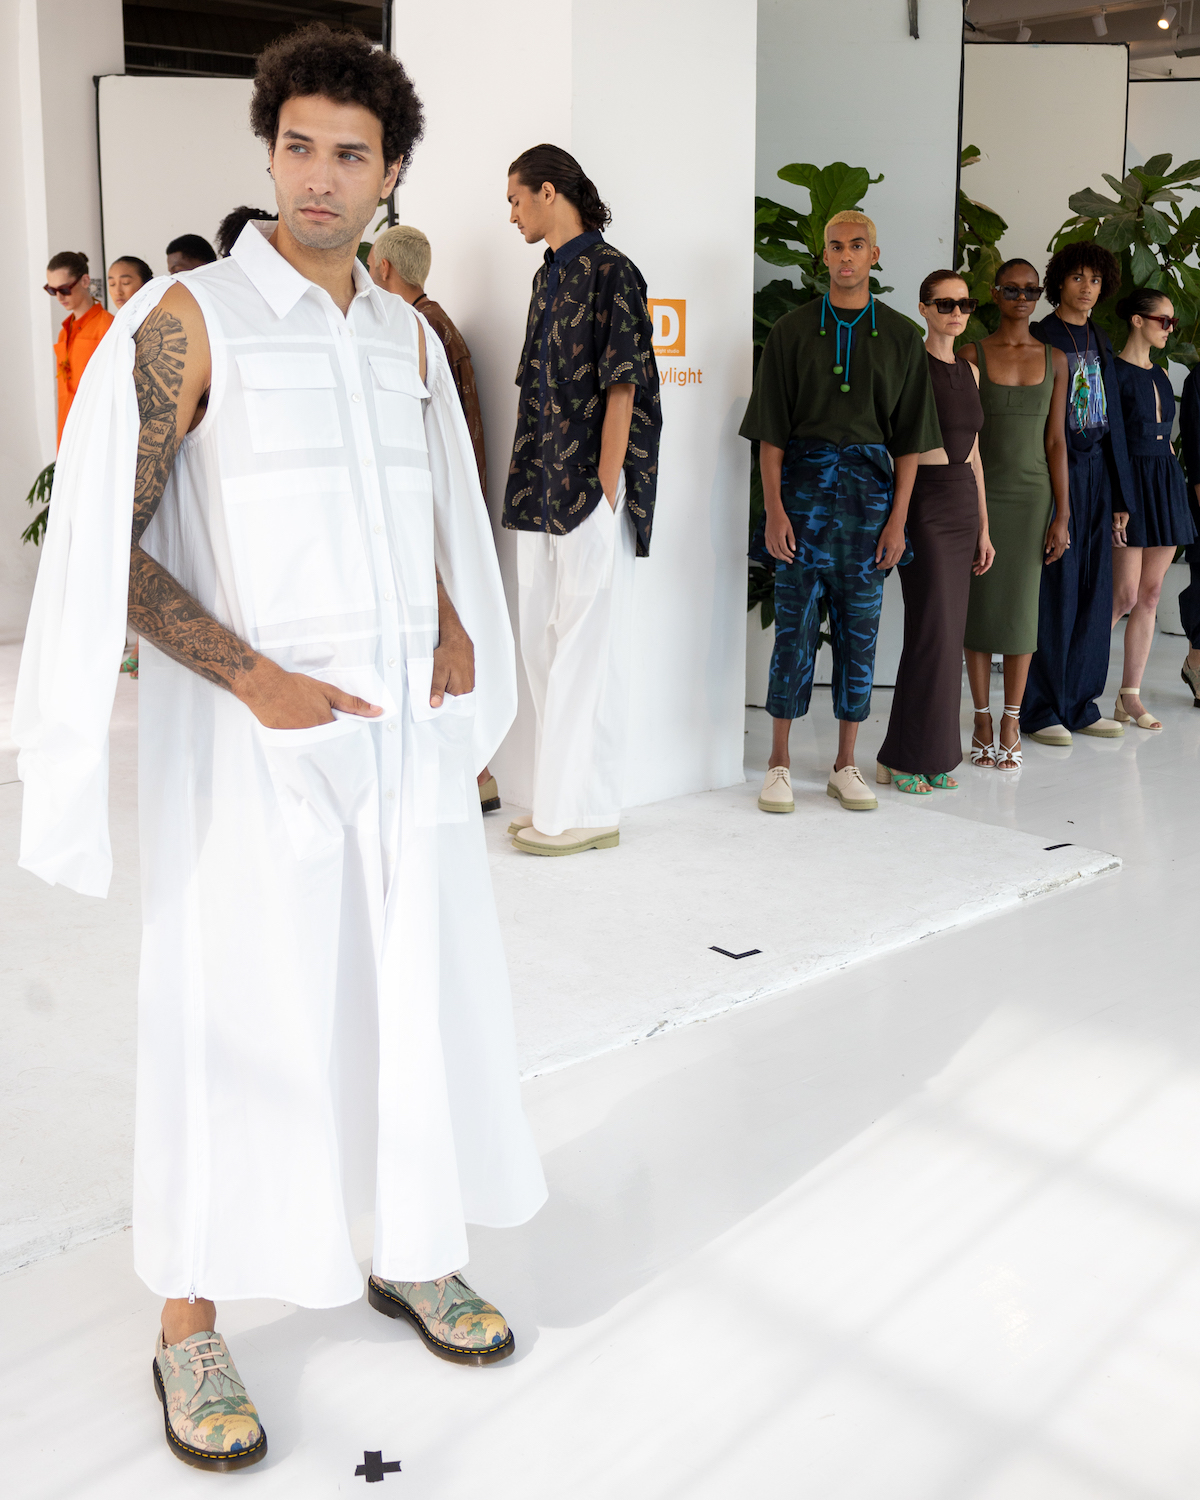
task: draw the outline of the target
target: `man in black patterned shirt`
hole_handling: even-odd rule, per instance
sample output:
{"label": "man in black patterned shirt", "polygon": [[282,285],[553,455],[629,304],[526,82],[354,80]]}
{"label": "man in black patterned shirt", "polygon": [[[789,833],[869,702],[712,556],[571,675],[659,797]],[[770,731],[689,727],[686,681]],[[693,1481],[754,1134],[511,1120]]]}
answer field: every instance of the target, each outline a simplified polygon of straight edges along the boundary
{"label": "man in black patterned shirt", "polygon": [[536,712],[533,812],[510,825],[515,847],[532,854],[561,855],[617,845],[625,750],[634,557],[648,555],[654,510],[661,414],[645,280],[630,260],[602,239],[610,214],[576,160],[558,147],[542,145],[523,153],[508,170],[510,217],[530,244],[546,241],[545,261],[535,277],[523,354],[517,378],[521,393],[502,524],[518,531],[519,614],[522,655]]}

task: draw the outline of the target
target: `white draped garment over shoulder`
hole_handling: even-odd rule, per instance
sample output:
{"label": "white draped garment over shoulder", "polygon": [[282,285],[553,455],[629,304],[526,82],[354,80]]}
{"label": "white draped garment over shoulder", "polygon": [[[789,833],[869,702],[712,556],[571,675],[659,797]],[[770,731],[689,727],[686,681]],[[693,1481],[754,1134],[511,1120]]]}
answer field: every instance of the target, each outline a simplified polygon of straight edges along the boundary
{"label": "white draped garment over shoulder", "polygon": [[[467,1263],[466,1221],[501,1227],[525,1222],[546,1199],[545,1182],[519,1098],[509,989],[474,779],[512,723],[516,699],[512,634],[468,431],[439,339],[425,326],[426,380],[419,373],[419,315],[354,265],[356,294],[347,315],[268,244],[274,224],[248,224],[230,258],[182,275],[205,318],[213,361],[206,415],[182,443],[162,503],[141,544],[215,617],[279,665],[335,684],[384,707],[375,721],[344,715],[310,730],[266,730],[236,698],[142,642],[139,691],[139,805],[143,901],[134,1200],[135,1269],[159,1296],[276,1297],[310,1307],[341,1305],[362,1295],[350,1225],[375,1208],[374,1270],[386,1279],[428,1280]],[[20,864],[47,879],[102,897],[112,874],[107,825],[107,733],[124,633],[138,415],[133,384],[134,334],[171,283],[163,277],[130,299],[89,365],[65,430],[13,716],[25,793]],[[439,573],[476,648],[476,691],[429,707]]]}

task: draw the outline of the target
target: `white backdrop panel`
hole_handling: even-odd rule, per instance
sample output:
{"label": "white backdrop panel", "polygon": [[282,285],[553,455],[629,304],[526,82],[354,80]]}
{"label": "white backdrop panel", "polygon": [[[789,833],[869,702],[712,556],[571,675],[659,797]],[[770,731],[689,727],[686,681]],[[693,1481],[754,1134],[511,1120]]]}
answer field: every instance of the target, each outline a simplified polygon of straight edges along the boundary
{"label": "white backdrop panel", "polygon": [[[1089,185],[1109,195],[1101,173],[1123,175],[1127,97],[1128,50],[1122,45],[1094,44],[1045,45],[967,44],[965,51],[963,143],[979,146],[983,159],[963,172],[963,190],[1001,214],[1010,226],[999,245],[1005,257],[1027,256],[1040,273],[1049,257],[1046,245],[1070,213],[1069,196]],[[1036,317],[1048,311],[1043,303]]]}
{"label": "white backdrop panel", "polygon": [[[781,182],[774,174],[786,163],[805,160],[823,166],[837,159],[885,177],[869,189],[863,205],[878,225],[885,284],[896,287],[886,300],[914,318],[917,289],[925,274],[945,264],[953,246],[962,16],[961,0],[922,0],[919,41],[908,36],[908,8],[894,0],[759,0],[756,192],[808,212],[808,191]],[[758,286],[784,273],[757,261]]]}
{"label": "white backdrop panel", "polygon": [[[252,135],[247,118],[252,81],[239,79],[200,79],[111,76],[100,79],[100,162],[105,246],[109,261],[120,255],[139,255],[158,275],[166,272],[165,245],[181,234],[195,232],[212,243],[219,221],[241,203],[274,210],[274,188],[268,175],[266,146]],[[148,176],[146,142],[153,136],[155,172]]]}
{"label": "white backdrop panel", "polygon": [[[1189,160],[1200,158],[1200,79],[1165,79],[1152,81],[1132,80],[1129,86],[1127,144],[1126,158],[1128,167],[1139,166],[1152,156],[1164,152],[1172,153],[1176,167]],[[1190,197],[1185,203],[1185,213],[1196,202]]]}

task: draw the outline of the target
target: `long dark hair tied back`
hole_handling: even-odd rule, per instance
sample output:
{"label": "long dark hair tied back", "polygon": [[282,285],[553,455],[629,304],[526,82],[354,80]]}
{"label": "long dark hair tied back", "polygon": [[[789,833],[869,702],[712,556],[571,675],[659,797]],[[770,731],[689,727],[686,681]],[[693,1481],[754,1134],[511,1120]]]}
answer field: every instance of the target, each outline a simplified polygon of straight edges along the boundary
{"label": "long dark hair tied back", "polygon": [[508,169],[508,176],[516,175],[521,183],[535,192],[547,181],[577,209],[585,231],[602,231],[611,221],[610,209],[601,199],[596,187],[573,156],[561,148],[544,142],[520,154]]}
{"label": "long dark hair tied back", "polygon": [[1138,287],[1117,303],[1115,309],[1117,316],[1130,325],[1133,316],[1145,317],[1153,313],[1158,305],[1167,298],[1167,294],[1147,287]]}

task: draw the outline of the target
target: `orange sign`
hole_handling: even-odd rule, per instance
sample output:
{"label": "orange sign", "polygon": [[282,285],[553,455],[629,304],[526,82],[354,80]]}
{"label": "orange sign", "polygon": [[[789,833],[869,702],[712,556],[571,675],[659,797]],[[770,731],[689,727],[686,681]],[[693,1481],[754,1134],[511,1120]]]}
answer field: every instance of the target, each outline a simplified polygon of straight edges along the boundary
{"label": "orange sign", "polygon": [[686,299],[648,299],[648,306],[653,325],[652,348],[656,356],[681,357],[685,355],[686,328]]}

